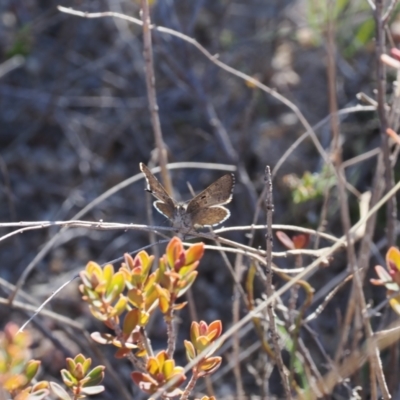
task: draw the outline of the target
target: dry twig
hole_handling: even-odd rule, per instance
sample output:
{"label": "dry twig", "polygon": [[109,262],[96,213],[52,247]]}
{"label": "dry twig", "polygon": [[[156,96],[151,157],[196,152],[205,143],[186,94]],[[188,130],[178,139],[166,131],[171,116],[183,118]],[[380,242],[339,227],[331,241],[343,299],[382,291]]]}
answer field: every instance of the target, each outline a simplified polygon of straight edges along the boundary
{"label": "dry twig", "polygon": [[[272,247],[273,243],[272,226],[272,216],[274,209],[273,203],[272,180],[270,168],[267,165],[265,173],[265,181],[267,188],[266,202],[265,203],[267,220],[266,247],[266,258],[267,264],[265,269],[266,275],[266,293],[268,299],[272,299],[274,291],[272,281]],[[279,335],[276,327],[274,311],[274,303],[272,300],[267,307],[267,311],[269,319],[269,330],[274,349],[275,357],[275,361],[281,377],[285,393],[286,399],[292,399],[289,381],[285,366],[284,366],[279,343]]]}

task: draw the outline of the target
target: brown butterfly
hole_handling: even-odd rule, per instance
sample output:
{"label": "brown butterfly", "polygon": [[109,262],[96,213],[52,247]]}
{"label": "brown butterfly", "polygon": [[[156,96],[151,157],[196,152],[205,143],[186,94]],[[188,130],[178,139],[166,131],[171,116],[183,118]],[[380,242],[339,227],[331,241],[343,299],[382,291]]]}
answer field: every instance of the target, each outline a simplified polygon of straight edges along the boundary
{"label": "brown butterfly", "polygon": [[232,196],[235,183],[235,178],[233,174],[225,174],[188,202],[179,203],[172,199],[161,184],[144,163],[140,163],[140,168],[146,177],[147,185],[147,191],[159,200],[153,203],[155,208],[172,222],[173,226],[177,228],[190,229],[196,226],[212,226],[217,225],[225,221],[230,215],[230,211],[221,205],[229,203],[232,199]]}

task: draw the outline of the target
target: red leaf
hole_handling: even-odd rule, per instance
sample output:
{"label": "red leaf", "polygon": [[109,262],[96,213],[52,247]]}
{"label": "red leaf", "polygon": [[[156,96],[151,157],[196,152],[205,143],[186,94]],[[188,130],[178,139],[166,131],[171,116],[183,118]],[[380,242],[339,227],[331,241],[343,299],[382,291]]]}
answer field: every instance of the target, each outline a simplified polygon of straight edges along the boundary
{"label": "red leaf", "polygon": [[276,234],[277,237],[280,241],[286,248],[291,250],[295,249],[295,246],[293,242],[285,233],[281,231],[277,231]]}
{"label": "red leaf", "polygon": [[298,249],[302,249],[306,247],[308,245],[310,236],[309,234],[302,234],[304,233],[293,236],[292,240],[295,248]]}

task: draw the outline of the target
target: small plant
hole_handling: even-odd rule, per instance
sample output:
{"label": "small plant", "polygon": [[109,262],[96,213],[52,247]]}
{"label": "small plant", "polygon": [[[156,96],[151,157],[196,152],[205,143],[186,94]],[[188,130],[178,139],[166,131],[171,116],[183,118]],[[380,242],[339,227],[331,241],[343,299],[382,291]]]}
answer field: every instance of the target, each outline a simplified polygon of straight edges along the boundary
{"label": "small plant", "polygon": [[[183,367],[175,365],[173,357],[176,338],[172,323],[175,312],[185,307],[186,303],[177,301],[192,285],[198,274],[196,270],[204,253],[204,243],[197,243],[185,250],[180,239],[175,236],[167,246],[166,253],[162,256],[156,269],[151,272],[154,257],[143,251],[137,254],[135,258],[125,254],[123,263],[117,272],[110,263],[103,268],[91,261],[80,274],[82,281],[80,290],[94,317],[104,322],[106,326],[114,330],[114,334],[94,332],[91,337],[99,343],[117,346],[116,358],[128,357],[138,370],[131,373],[133,381],[144,392],[150,394],[160,393],[164,397],[170,398],[178,396],[182,399],[186,399],[193,389],[197,379],[213,373],[221,364],[221,358],[212,356],[216,349],[215,342],[221,335],[222,325],[220,321],[215,321],[208,325],[204,321],[192,323],[190,341],[185,341],[186,354],[189,361],[194,363],[192,370],[192,377],[184,390],[179,387],[187,380]],[[168,347],[154,355],[146,334],[145,329],[151,315],[157,308],[163,313],[168,335]]]}
{"label": "small plant", "polygon": [[0,334],[0,387],[14,399],[23,400],[34,394],[40,398],[43,394],[47,396],[48,392],[40,384],[32,385],[33,380],[37,374],[40,366],[40,361],[36,360],[29,360],[30,352],[29,348],[31,341],[30,336],[28,332],[22,332],[18,334],[18,326],[13,323],[8,323],[5,328]]}
{"label": "small plant", "polygon": [[[203,321],[191,323],[190,340],[185,341],[187,361],[192,363],[192,377],[184,389],[179,387],[187,380],[183,366],[176,366],[173,357],[176,338],[172,323],[175,312],[185,307],[186,303],[177,301],[192,285],[197,276],[197,268],[204,253],[204,243],[195,244],[185,250],[180,239],[175,236],[169,243],[165,254],[159,261],[158,267],[151,273],[154,257],[142,251],[133,258],[125,253],[123,264],[117,272],[110,263],[103,268],[94,262],[89,262],[80,275],[82,280],[80,287],[83,300],[88,303],[92,315],[114,331],[114,334],[94,332],[91,336],[97,343],[110,344],[117,348],[115,356],[119,358],[128,357],[137,368],[131,375],[133,382],[144,392],[150,394],[158,393],[164,398],[171,398],[179,396],[182,400],[188,398],[199,378],[212,374],[221,365],[221,358],[213,355],[217,348],[215,343],[222,333],[222,325],[220,321],[215,321],[209,324]],[[54,398],[65,400],[80,399],[103,392],[104,388],[100,384],[104,377],[105,366],[100,366],[90,369],[92,361],[81,354],[65,360],[67,367],[60,372],[65,388],[55,382],[41,381],[33,383],[39,371],[40,361],[29,359],[30,338],[27,332],[18,333],[18,326],[9,323],[0,335],[0,385],[15,400]],[[168,347],[154,355],[146,334],[145,329],[151,315],[157,308],[163,313],[168,335]]]}
{"label": "small plant", "polygon": [[389,298],[389,303],[394,311],[400,316],[400,251],[395,247],[390,247],[386,254],[386,264],[389,271],[383,267],[379,265],[375,266],[375,270],[379,278],[380,279],[371,279],[370,282],[375,285],[385,286],[387,290],[387,295]]}
{"label": "small plant", "polygon": [[292,198],[294,203],[297,204],[321,197],[325,191],[333,187],[336,183],[336,178],[330,166],[323,166],[321,173],[311,173],[307,170],[300,179],[296,174],[285,175],[284,180],[286,184],[292,191]]}
{"label": "small plant", "polygon": [[18,326],[10,322],[0,334],[0,385],[3,391],[9,395],[13,400],[38,400],[46,398],[52,398],[66,400],[74,400],[83,398],[87,395],[92,395],[97,394],[103,391],[105,387],[97,385],[103,380],[105,367],[101,366],[96,367],[90,371],[91,359],[86,359],[81,353],[73,359],[67,358],[67,368],[61,371],[62,378],[67,390],[55,382],[43,381],[35,381],[39,371],[40,361],[36,360],[29,360],[30,354],[29,348],[30,344],[30,336],[28,332],[19,332]]}

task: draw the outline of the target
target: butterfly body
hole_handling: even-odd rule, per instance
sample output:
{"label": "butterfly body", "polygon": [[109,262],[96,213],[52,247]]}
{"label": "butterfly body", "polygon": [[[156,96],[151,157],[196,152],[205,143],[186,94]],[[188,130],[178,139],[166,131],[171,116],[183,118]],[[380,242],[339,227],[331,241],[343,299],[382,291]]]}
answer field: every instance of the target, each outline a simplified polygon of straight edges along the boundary
{"label": "butterfly body", "polygon": [[212,226],[217,225],[225,221],[230,215],[230,211],[221,205],[230,203],[235,182],[234,174],[226,174],[220,178],[188,202],[177,202],[169,196],[165,189],[157,179],[145,165],[141,162],[140,167],[147,180],[147,190],[159,200],[154,202],[154,206],[157,210],[171,221],[173,226],[178,229],[190,230],[194,227],[203,226]]}

